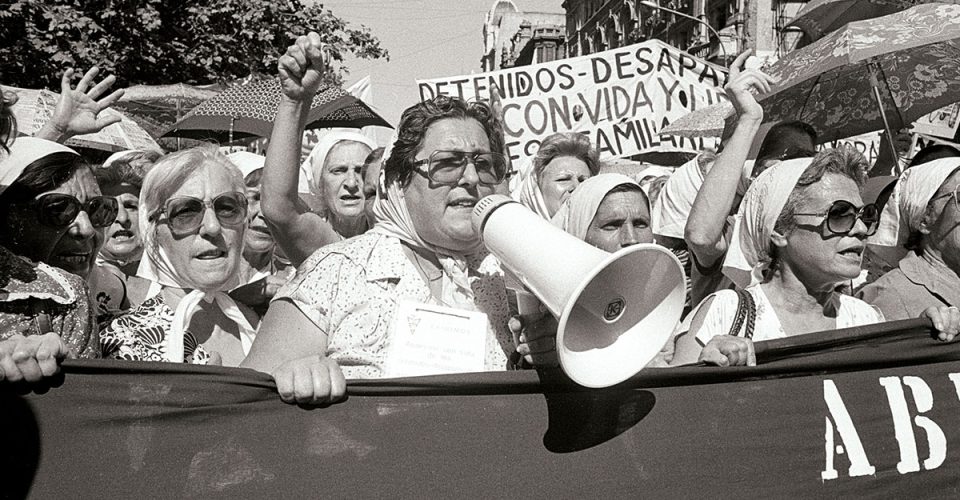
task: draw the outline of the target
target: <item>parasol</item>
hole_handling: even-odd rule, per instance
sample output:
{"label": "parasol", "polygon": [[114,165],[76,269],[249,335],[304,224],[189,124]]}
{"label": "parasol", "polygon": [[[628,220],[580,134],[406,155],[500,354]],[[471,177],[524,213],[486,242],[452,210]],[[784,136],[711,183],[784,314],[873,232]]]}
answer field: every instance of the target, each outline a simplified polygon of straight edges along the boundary
{"label": "parasol", "polygon": [[[121,121],[110,125],[95,133],[75,136],[66,141],[66,145],[115,152],[130,150],[146,150],[163,151],[148,132],[124,114],[111,108],[107,108],[101,113],[121,117]],[[16,93],[19,99],[12,109],[17,121],[18,131],[21,135],[31,135],[39,130],[52,117],[60,95],[45,89],[36,90],[11,87],[5,89]]]}
{"label": "parasol", "polygon": [[[815,41],[830,33],[839,29],[851,22],[875,18],[892,14],[920,4],[931,3],[931,0],[813,0],[804,6],[802,10],[785,26],[798,28],[802,30],[809,40]],[[938,3],[960,3],[960,0],[938,0]]]}
{"label": "parasol", "polygon": [[199,104],[217,95],[224,88],[219,85],[195,86],[179,83],[167,85],[138,85],[127,88],[124,94],[113,107],[127,115],[152,134],[159,137],[161,133]]}
{"label": "parasol", "polygon": [[[232,142],[234,138],[256,136],[269,138],[281,97],[281,91],[278,78],[255,80],[231,87],[197,106],[165,132],[162,136],[217,140]],[[328,87],[318,92],[313,100],[306,127],[311,128],[343,127],[356,128],[372,125],[390,127],[388,123],[365,103],[338,87]]]}

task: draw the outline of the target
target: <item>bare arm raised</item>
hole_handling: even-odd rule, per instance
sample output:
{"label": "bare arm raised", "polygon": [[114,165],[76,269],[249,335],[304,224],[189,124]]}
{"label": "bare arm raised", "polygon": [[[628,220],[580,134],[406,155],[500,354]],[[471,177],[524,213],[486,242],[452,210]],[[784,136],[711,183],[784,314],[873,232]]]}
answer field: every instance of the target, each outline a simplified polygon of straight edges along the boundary
{"label": "bare arm raised", "polygon": [[743,67],[751,51],[746,51],[738,57],[731,68],[730,82],[724,87],[737,112],[737,121],[734,131],[708,173],[692,207],[685,230],[685,240],[700,267],[710,268],[726,254],[727,245],[723,238],[726,217],[734,205],[743,167],[763,119],[763,110],[752,94],[751,87],[762,93],[768,92],[773,81],[771,77],[758,70],[747,70]]}
{"label": "bare arm raised", "polygon": [[330,224],[298,203],[298,182],[300,153],[303,133],[312,100],[321,85],[323,73],[328,69],[328,61],[318,34],[313,32],[305,36],[300,36],[278,61],[278,69],[282,91],[282,95],[267,151],[262,184],[262,211],[274,232],[276,240],[283,252],[297,266],[320,247],[339,240],[339,236]]}

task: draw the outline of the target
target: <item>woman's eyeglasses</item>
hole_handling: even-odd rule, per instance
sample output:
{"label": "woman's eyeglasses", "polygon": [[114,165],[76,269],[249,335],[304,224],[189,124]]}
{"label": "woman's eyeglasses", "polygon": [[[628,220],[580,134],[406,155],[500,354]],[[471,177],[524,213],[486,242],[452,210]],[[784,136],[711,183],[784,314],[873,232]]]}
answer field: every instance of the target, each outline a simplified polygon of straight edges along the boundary
{"label": "woman's eyeglasses", "polygon": [[40,222],[51,227],[62,228],[71,225],[81,212],[86,212],[92,227],[101,228],[111,225],[117,217],[119,205],[116,199],[112,197],[102,196],[93,197],[84,202],[71,195],[59,193],[48,193],[29,203],[36,210]]}
{"label": "woman's eyeglasses", "polygon": [[[506,164],[506,159],[503,154],[488,152],[469,152],[438,150],[431,153],[429,158],[413,162],[412,166],[417,167],[427,165],[426,175],[428,179],[438,184],[453,185],[458,184],[469,162],[473,162],[480,184],[490,186],[499,184],[507,177]],[[418,168],[417,171],[422,173]]]}
{"label": "woman's eyeglasses", "polygon": [[879,224],[880,212],[877,206],[873,204],[868,204],[858,208],[850,202],[843,200],[839,200],[834,202],[827,211],[816,213],[795,213],[796,216],[814,216],[825,217],[826,226],[828,231],[834,234],[849,234],[854,228],[858,219],[863,222],[867,229],[866,235],[871,236],[876,232]]}
{"label": "woman's eyeglasses", "polygon": [[205,209],[209,207],[213,209],[214,213],[221,225],[228,226],[236,226],[246,222],[247,208],[247,199],[245,193],[233,192],[219,195],[211,201],[202,200],[197,198],[184,196],[169,199],[161,210],[152,217],[157,218],[165,214],[166,222],[173,232],[179,234],[187,234],[196,231],[203,223]]}

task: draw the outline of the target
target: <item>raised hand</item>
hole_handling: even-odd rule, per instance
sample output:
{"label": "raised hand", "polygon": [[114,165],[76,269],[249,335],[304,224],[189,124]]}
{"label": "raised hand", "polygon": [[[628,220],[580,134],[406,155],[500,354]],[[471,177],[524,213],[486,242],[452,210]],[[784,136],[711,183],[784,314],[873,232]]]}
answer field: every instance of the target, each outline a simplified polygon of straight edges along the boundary
{"label": "raised hand", "polygon": [[58,142],[62,142],[76,135],[95,133],[112,124],[121,121],[120,115],[107,116],[100,113],[119,100],[125,94],[123,89],[117,90],[102,98],[100,97],[117,81],[113,75],[109,75],[94,86],[94,80],[100,69],[95,66],[87,71],[74,88],[71,82],[76,70],[70,68],[64,73],[61,80],[61,93],[53,116],[35,136]]}
{"label": "raised hand", "polygon": [[748,50],[739,55],[732,64],[728,81],[724,91],[736,110],[739,119],[749,119],[763,121],[763,109],[755,98],[755,94],[764,94],[770,92],[772,86],[777,80],[758,69],[748,69],[747,59],[752,55],[752,50]]}
{"label": "raised hand", "polygon": [[319,89],[325,73],[329,70],[330,56],[316,31],[303,36],[299,36],[293,45],[289,46],[285,54],[278,59],[278,71],[283,95],[290,99],[299,101],[311,100]]}

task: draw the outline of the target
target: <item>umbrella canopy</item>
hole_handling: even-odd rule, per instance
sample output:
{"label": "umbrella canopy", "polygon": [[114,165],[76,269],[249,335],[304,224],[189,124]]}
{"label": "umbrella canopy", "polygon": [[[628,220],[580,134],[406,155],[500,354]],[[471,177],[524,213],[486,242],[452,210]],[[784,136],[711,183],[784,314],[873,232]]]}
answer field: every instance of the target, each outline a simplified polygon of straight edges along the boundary
{"label": "umbrella canopy", "polygon": [[725,120],[735,113],[733,105],[728,101],[724,101],[693,111],[673,121],[661,130],[659,134],[687,137],[720,137],[724,128]]}
{"label": "umbrella canopy", "polygon": [[765,109],[765,121],[800,120],[811,124],[817,131],[822,142],[882,129],[899,129],[930,112],[960,100],[960,9],[960,5],[925,4],[881,18],[854,22],[806,47],[791,52],[768,68],[766,72],[778,79],[771,92],[758,99]]}
{"label": "umbrella canopy", "polygon": [[[237,138],[254,136],[269,137],[281,97],[281,91],[278,78],[252,81],[228,88],[216,96],[200,104],[166,131],[162,136],[210,139],[225,142]],[[328,87],[318,92],[313,100],[308,117],[307,128],[345,127],[356,128],[373,125],[391,127],[387,122],[362,101],[352,96],[339,87]]]}
{"label": "umbrella canopy", "polygon": [[[127,150],[146,150],[163,151],[156,141],[144,129],[124,114],[111,108],[107,108],[101,113],[121,117],[121,121],[110,125],[96,133],[75,136],[66,141],[66,145],[115,152]],[[6,89],[15,92],[19,99],[12,109],[17,121],[18,133],[25,135],[31,135],[39,130],[53,115],[59,97],[57,93],[44,89],[36,90],[6,87]]]}
{"label": "umbrella canopy", "polygon": [[[931,0],[811,0],[786,27],[795,27],[801,29],[810,41],[815,41],[830,33],[839,29],[851,22],[875,18],[892,14],[920,4],[931,3]],[[960,0],[937,0],[938,3],[960,3]]]}

